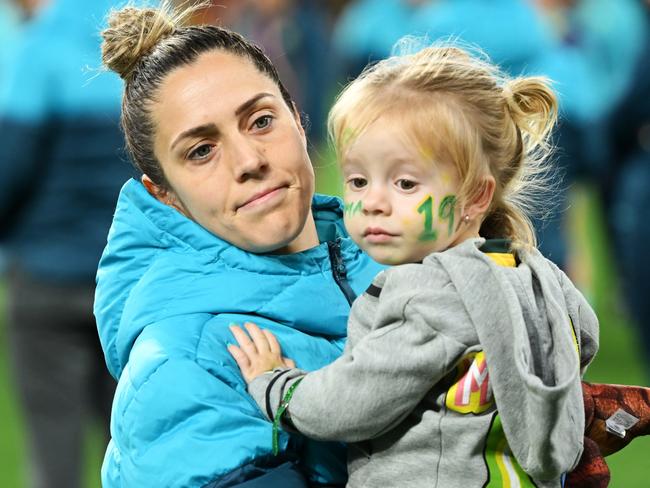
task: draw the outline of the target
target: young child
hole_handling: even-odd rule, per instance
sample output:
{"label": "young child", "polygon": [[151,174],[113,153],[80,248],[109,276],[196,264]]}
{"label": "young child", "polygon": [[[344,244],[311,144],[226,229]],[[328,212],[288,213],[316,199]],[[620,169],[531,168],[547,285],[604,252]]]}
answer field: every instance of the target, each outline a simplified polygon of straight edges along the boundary
{"label": "young child", "polygon": [[278,442],[278,426],[318,439],[350,442],[348,487],[423,486],[518,486],[561,487],[564,475],[577,465],[583,450],[585,416],[580,377],[598,349],[598,323],[592,309],[566,276],[536,250],[534,234],[525,210],[540,187],[550,151],[548,140],[557,115],[556,98],[544,78],[507,79],[491,64],[454,47],[431,47],[414,54],[393,57],[371,66],[344,90],[330,113],[330,131],[338,151],[345,180],[345,224],[351,236],[375,261],[394,266],[379,274],[366,292],[353,303],[348,326],[348,341],[342,356],[328,367],[309,373],[292,367],[274,336],[250,323],[231,329],[240,346],[229,346],[255,400],[274,425],[274,444]]}

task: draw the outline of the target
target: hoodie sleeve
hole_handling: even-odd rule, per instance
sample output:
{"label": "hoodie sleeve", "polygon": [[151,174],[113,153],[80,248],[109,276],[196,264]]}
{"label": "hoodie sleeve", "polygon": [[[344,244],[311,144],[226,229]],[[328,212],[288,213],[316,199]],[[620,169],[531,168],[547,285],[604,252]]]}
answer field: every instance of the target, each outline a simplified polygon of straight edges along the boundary
{"label": "hoodie sleeve", "polygon": [[[412,287],[396,286],[388,279],[378,299],[365,294],[353,304],[349,325],[351,338],[356,334],[357,322],[368,313],[368,301],[377,300],[375,320],[371,330],[356,341],[353,347],[347,348],[343,355],[327,367],[306,375],[298,370],[281,371],[261,376],[249,385],[249,391],[270,419],[275,418],[278,408],[290,387],[300,379],[300,383],[293,391],[287,411],[291,420],[285,424],[314,439],[353,442],[374,438],[393,428],[411,412],[427,393],[448,371],[467,346],[445,334],[445,330],[453,329],[456,315],[443,313],[434,314],[430,310],[444,309],[455,294],[447,288],[435,288],[419,292]],[[371,288],[379,289],[377,279]]]}

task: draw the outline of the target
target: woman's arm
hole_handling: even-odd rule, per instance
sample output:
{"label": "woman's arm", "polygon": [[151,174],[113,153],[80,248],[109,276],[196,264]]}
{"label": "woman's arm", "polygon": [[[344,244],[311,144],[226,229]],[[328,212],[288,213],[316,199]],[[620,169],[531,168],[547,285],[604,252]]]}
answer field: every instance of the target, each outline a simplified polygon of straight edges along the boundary
{"label": "woman's arm", "polygon": [[[106,456],[116,456],[110,466],[118,467],[121,486],[159,486],[178,487],[203,486],[239,468],[257,457],[260,449],[270,451],[271,428],[259,414],[243,390],[237,390],[223,378],[218,378],[189,358],[167,358],[144,376],[128,367],[123,374],[117,391],[111,428],[112,447]],[[104,479],[104,486],[113,486],[109,479]],[[105,472],[103,477],[116,476]]]}

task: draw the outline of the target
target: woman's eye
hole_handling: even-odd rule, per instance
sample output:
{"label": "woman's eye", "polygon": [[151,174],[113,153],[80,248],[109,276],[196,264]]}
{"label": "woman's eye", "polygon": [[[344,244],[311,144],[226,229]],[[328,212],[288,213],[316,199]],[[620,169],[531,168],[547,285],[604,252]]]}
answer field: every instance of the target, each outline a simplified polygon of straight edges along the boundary
{"label": "woman's eye", "polygon": [[273,118],[271,115],[265,115],[261,117],[260,117],[254,121],[253,126],[257,129],[264,129],[269,127]]}
{"label": "woman's eye", "polygon": [[367,182],[368,181],[364,178],[356,177],[358,178],[353,178],[349,180],[349,182],[352,188],[356,189],[360,189],[366,186]]}
{"label": "woman's eye", "polygon": [[188,158],[192,160],[197,160],[206,159],[211,153],[214,146],[210,144],[203,144],[195,149],[189,153]]}
{"label": "woman's eye", "polygon": [[400,189],[405,190],[411,190],[415,188],[416,186],[416,182],[406,179],[401,179],[397,181],[397,183]]}

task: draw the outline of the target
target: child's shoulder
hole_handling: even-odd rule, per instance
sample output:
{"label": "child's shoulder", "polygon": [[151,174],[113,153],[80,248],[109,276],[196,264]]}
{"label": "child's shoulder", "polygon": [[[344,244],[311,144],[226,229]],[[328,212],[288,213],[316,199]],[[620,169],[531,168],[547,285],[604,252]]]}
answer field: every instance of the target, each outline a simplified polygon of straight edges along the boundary
{"label": "child's shoulder", "polygon": [[398,287],[405,287],[414,292],[425,290],[440,289],[451,283],[450,277],[443,267],[438,261],[432,260],[426,260],[420,263],[412,263],[394,266],[381,272],[373,282],[376,286],[393,288]]}

